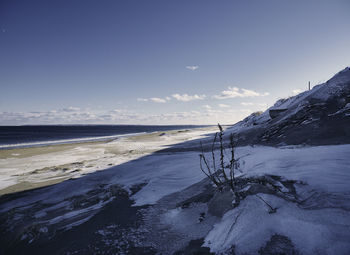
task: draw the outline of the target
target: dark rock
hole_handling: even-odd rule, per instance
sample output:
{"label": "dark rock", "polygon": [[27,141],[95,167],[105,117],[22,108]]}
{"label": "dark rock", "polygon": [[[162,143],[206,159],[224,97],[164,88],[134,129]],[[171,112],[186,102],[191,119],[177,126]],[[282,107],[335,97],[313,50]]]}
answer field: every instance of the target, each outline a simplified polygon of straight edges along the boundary
{"label": "dark rock", "polygon": [[287,110],[288,109],[271,109],[270,111],[269,109],[269,114],[271,118],[275,118],[279,116],[279,115]]}
{"label": "dark rock", "polygon": [[208,255],[213,254],[215,253],[211,253],[209,248],[207,247],[202,247],[203,243],[204,243],[204,239],[202,238],[203,239],[191,240],[189,243],[183,250],[178,251],[173,254],[176,255]]}
{"label": "dark rock", "polygon": [[134,185],[130,187],[131,195],[133,195],[137,193],[139,191],[145,186],[149,183],[145,182],[144,182],[142,183],[134,184]]}
{"label": "dark rock", "polygon": [[205,217],[205,212],[203,212],[200,214],[199,221],[200,222],[204,221]]}
{"label": "dark rock", "polygon": [[208,213],[209,213],[214,216],[221,217],[228,211],[233,208],[233,204],[232,203],[234,199],[234,194],[230,191],[232,190],[226,190],[222,192],[216,192],[211,200],[209,201],[208,206]]}
{"label": "dark rock", "polygon": [[260,248],[259,253],[261,255],[294,255],[298,254],[293,244],[289,238],[285,236],[277,234],[273,234],[271,238],[266,244],[265,247]]}
{"label": "dark rock", "polygon": [[208,185],[207,190],[184,201],[178,204],[177,203],[177,207],[180,207],[180,205],[182,209],[187,208],[193,203],[205,203],[209,201],[214,195],[214,193],[211,187],[211,186]]}

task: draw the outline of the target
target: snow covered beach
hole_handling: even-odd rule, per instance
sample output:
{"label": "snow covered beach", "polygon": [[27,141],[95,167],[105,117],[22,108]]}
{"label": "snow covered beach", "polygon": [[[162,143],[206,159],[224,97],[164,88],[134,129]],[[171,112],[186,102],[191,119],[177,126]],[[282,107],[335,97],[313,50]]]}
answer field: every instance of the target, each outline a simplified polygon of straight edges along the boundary
{"label": "snow covered beach", "polygon": [[[301,206],[271,195],[263,194],[264,199],[278,208],[278,212],[270,216],[266,207],[257,197],[251,196],[244,200],[239,210],[227,208],[216,215],[211,215],[211,208],[207,201],[194,199],[188,206],[182,206],[184,201],[206,192],[209,183],[198,167],[198,151],[186,151],[199,140],[187,141],[186,132],[172,132],[171,142],[182,140],[183,151],[146,154],[130,153],[109,169],[103,170],[102,166],[108,167],[108,158],[96,159],[88,164],[95,164],[95,168],[89,166],[85,173],[68,181],[44,188],[2,197],[0,209],[2,233],[18,238],[17,253],[25,247],[37,252],[46,251],[69,241],[60,233],[81,233],[81,229],[88,231],[91,235],[81,240],[89,241],[90,249],[83,244],[60,247],[56,254],[68,254],[72,252],[84,253],[93,248],[120,253],[149,254],[157,251],[163,254],[170,254],[185,247],[192,240],[203,239],[204,246],[209,247],[211,252],[224,252],[234,244],[237,254],[255,254],[275,233],[287,236],[293,244],[293,249],[300,251],[304,254],[344,254],[349,250],[350,204],[350,172],[349,145],[306,147],[285,147],[277,148],[261,146],[256,147],[246,146],[237,149],[237,154],[241,159],[241,171],[238,175],[251,176],[270,174],[282,176],[288,180],[301,181],[296,186],[297,192],[306,202]],[[133,141],[125,140],[123,146],[126,151],[140,149],[140,144],[150,140],[148,150],[153,152],[162,148],[168,135],[156,135],[140,137]],[[130,215],[142,215],[142,221],[137,217],[126,227],[112,217],[111,213],[117,215],[126,210]],[[232,226],[232,221],[240,212],[240,223]],[[197,131],[190,136],[207,134],[209,130]],[[93,223],[103,214],[103,219],[98,225]],[[199,221],[200,213],[205,214],[205,220]],[[309,240],[301,236],[308,230]],[[89,149],[102,149],[99,144]],[[125,210],[125,204],[130,199],[130,203]],[[126,199],[122,204],[119,199]],[[252,246],[251,239],[256,240]],[[171,244],[166,241],[173,240]]]}

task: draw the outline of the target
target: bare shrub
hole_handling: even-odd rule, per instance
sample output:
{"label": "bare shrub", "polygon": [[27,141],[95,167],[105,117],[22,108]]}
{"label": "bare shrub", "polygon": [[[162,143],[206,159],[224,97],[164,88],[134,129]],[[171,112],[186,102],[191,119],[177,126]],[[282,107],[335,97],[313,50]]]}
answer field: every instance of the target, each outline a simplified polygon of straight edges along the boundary
{"label": "bare shrub", "polygon": [[[234,195],[234,201],[233,206],[235,207],[239,205],[241,200],[250,195],[256,195],[262,202],[268,206],[268,213],[275,213],[277,209],[270,205],[267,201],[257,194],[260,193],[275,194],[287,200],[291,199],[280,190],[281,183],[273,178],[269,176],[252,177],[248,178],[240,177],[235,177],[235,170],[238,170],[239,162],[235,155],[235,143],[233,134],[230,134],[228,142],[224,143],[224,132],[220,124],[218,124],[219,132],[215,133],[213,141],[210,150],[206,155],[202,144],[201,142],[200,166],[201,170],[215,185],[219,191],[230,189]],[[214,153],[218,151],[218,156]],[[249,189],[254,186],[256,188]]]}
{"label": "bare shrub", "polygon": [[[201,142],[201,149],[202,151],[200,155],[200,168],[203,173],[213,182],[220,191],[224,188],[225,185],[228,185],[234,192],[236,183],[235,174],[235,168],[237,168],[237,161],[235,158],[235,150],[234,138],[233,134],[230,134],[228,148],[225,148],[224,141],[224,133],[221,125],[218,123],[219,132],[215,133],[211,148],[211,159],[205,156],[203,145]],[[217,139],[219,143],[218,147],[220,153],[218,162],[218,166],[215,154]],[[224,156],[229,157],[229,161],[226,161]],[[225,161],[227,162],[225,166]],[[229,149],[229,153],[227,152]]]}

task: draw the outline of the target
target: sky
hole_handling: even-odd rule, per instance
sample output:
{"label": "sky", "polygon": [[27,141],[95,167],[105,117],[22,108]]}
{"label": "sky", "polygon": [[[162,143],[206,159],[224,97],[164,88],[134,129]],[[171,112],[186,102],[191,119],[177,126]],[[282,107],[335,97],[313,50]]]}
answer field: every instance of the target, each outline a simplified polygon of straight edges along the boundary
{"label": "sky", "polygon": [[139,0],[117,0],[109,1],[73,0],[30,1],[0,0],[0,125],[47,124],[159,124],[232,124],[254,112],[267,109],[278,99],[291,96],[306,89],[309,80],[312,86],[323,82],[339,71],[350,65],[350,0],[298,0],[294,1],[280,0],[217,1],[197,0]]}

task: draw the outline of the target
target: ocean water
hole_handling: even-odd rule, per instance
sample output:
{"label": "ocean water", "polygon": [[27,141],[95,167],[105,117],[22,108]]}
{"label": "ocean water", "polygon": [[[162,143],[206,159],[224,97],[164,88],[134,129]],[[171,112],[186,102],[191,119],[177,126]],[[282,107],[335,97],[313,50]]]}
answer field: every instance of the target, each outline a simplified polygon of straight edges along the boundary
{"label": "ocean water", "polygon": [[157,131],[163,131],[196,128],[203,127],[205,126],[181,125],[151,126],[135,125],[43,125],[37,126],[31,125],[29,126],[0,126],[0,149],[49,145],[54,144],[71,143],[91,141],[106,140],[116,138],[127,135],[156,132]]}

